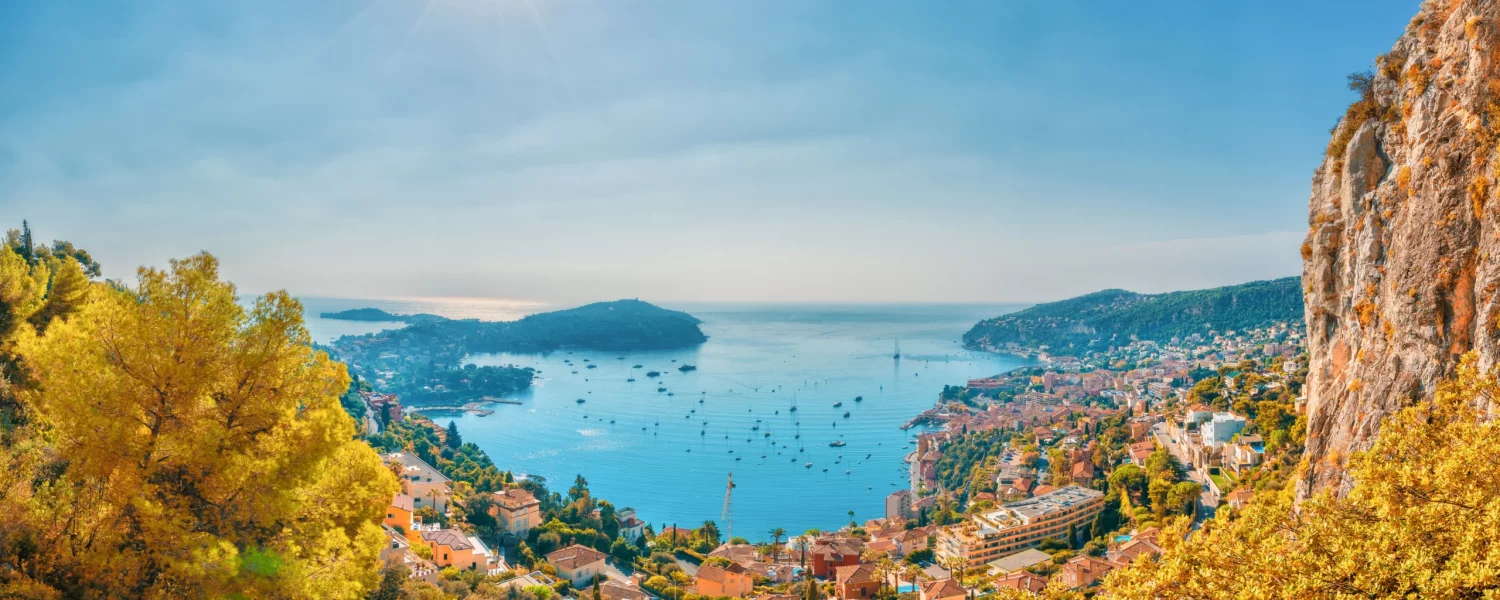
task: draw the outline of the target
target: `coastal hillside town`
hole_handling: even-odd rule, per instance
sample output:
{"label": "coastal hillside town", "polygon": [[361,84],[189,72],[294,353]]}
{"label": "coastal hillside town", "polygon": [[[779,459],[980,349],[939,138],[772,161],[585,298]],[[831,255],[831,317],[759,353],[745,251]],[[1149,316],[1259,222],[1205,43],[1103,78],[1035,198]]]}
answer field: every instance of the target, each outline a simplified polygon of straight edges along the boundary
{"label": "coastal hillside town", "polygon": [[907,459],[911,485],[887,496],[883,517],[800,533],[776,529],[748,537],[725,537],[713,520],[692,524],[650,524],[635,511],[593,496],[581,475],[564,491],[553,491],[543,478],[517,476],[496,466],[451,423],[445,427],[402,407],[399,397],[357,385],[345,403],[402,486],[386,508],[383,587],[397,597],[466,597],[706,600],[719,598],[956,600],[998,593],[1070,590],[1091,595],[1114,570],[1159,556],[1168,521],[1181,517],[1200,522],[1220,511],[1239,511],[1258,493],[1282,489],[1301,455],[1306,429],[1302,391],[1307,365],[1300,333],[1290,322],[1244,331],[1206,331],[1163,343],[1140,341],[1078,356],[1053,356],[1044,348],[993,348],[1033,358],[1028,367],[943,388],[932,406],[905,425],[916,433]]}

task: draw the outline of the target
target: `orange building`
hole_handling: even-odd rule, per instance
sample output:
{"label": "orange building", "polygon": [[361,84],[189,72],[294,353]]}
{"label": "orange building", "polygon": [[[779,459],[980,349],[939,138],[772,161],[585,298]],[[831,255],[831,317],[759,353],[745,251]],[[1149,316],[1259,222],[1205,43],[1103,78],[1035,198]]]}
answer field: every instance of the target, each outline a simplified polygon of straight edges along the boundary
{"label": "orange building", "polygon": [[413,498],[405,494],[397,493],[387,509],[387,514],[383,522],[386,526],[399,527],[401,532],[410,533],[414,528],[415,521],[414,519]]}
{"label": "orange building", "polygon": [[489,557],[485,549],[476,540],[465,535],[462,532],[450,529],[420,531],[420,541],[429,547],[432,553],[432,562],[441,567],[452,566],[461,569],[484,571],[489,571]]}
{"label": "orange building", "polygon": [[880,583],[874,566],[869,564],[858,564],[850,566],[841,566],[836,569],[835,581],[837,596],[843,600],[866,600],[874,598],[879,588]]}
{"label": "orange building", "polygon": [[838,567],[858,565],[863,548],[863,541],[856,538],[820,538],[813,541],[812,546],[808,551],[808,556],[812,573],[816,577],[821,577],[825,578],[831,576]]}
{"label": "orange building", "polygon": [[706,563],[699,568],[696,578],[696,593],[706,596],[715,597],[730,597],[743,598],[749,596],[753,592],[754,582],[749,572],[737,563],[730,563],[726,568]]}

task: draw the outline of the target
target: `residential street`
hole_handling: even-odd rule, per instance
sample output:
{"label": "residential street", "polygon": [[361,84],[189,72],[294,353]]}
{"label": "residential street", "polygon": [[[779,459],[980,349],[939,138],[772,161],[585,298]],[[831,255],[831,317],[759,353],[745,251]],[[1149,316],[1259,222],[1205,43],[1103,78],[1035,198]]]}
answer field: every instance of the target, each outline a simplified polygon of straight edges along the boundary
{"label": "residential street", "polygon": [[[1219,503],[1220,499],[1208,484],[1208,476],[1199,469],[1203,466],[1194,464],[1195,468],[1187,470],[1187,476],[1193,481],[1197,482],[1202,490],[1202,494],[1197,512],[1194,519],[1194,527],[1198,526],[1204,520],[1212,518]],[[1165,448],[1185,466],[1192,463],[1187,453],[1178,440],[1173,439],[1167,428],[1165,423],[1158,423],[1151,429],[1158,444]]]}

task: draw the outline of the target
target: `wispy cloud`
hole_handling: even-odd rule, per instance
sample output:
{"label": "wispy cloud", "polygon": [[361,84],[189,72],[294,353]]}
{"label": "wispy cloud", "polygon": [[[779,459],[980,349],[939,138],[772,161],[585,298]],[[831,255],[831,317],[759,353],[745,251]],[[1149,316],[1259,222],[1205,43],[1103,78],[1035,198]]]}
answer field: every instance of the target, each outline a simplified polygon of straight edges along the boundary
{"label": "wispy cloud", "polygon": [[[1172,18],[1225,23],[1214,11],[1092,15],[1071,10],[977,5],[967,14],[907,3],[874,4],[857,11],[838,3],[545,2],[542,29],[522,0],[283,2],[137,2],[95,15],[57,4],[23,0],[1,9],[0,94],[0,220],[30,218],[44,236],[75,239],[102,257],[111,276],[203,249],[218,253],[242,288],[331,296],[496,296],[562,302],[610,298],[860,301],[994,301],[1047,299],[1114,285],[1148,292],[1295,274],[1308,175],[1342,93],[1335,75],[1325,91],[1274,88],[1283,76],[1349,69],[1316,46],[1279,58],[1252,53],[1281,44],[1272,22],[1245,13],[1237,47]],[[1281,91],[1276,103],[1234,93],[1263,86]],[[1211,62],[1247,80],[1225,81],[1195,68]],[[1275,73],[1261,73],[1265,60],[1283,60]],[[1169,74],[1150,55],[1183,69]],[[1179,56],[1184,47],[1211,57]]]}

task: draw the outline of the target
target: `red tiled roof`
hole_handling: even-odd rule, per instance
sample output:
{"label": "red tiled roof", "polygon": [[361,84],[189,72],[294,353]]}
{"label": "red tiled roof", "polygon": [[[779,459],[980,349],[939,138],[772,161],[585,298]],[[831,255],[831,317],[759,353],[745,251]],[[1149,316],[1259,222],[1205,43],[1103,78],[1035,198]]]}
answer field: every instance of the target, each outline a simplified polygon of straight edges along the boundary
{"label": "red tiled roof", "polygon": [[855,585],[867,583],[874,583],[877,579],[876,573],[874,567],[868,564],[857,564],[859,565],[843,566],[837,567],[836,571],[835,580],[839,585]]}
{"label": "red tiled roof", "polygon": [[965,597],[968,593],[958,582],[952,579],[945,579],[941,580],[922,582],[921,593],[922,598],[929,600],[956,597]]}
{"label": "red tiled roof", "polygon": [[509,510],[514,510],[540,503],[530,492],[520,488],[512,488],[501,492],[493,492],[493,498],[495,503]]}
{"label": "red tiled roof", "polygon": [[995,583],[1000,587],[1006,587],[1034,593],[1043,591],[1047,586],[1048,580],[1032,573],[1024,571],[1018,571],[1007,575],[996,580]]}
{"label": "red tiled roof", "polygon": [[727,585],[730,574],[743,575],[747,572],[743,567],[736,563],[731,563],[726,567],[720,567],[717,565],[706,563],[699,568],[696,578]]}
{"label": "red tiled roof", "polygon": [[546,555],[546,561],[560,569],[571,571],[579,567],[603,560],[606,555],[592,548],[576,544],[553,552]]}

